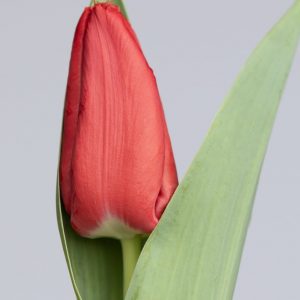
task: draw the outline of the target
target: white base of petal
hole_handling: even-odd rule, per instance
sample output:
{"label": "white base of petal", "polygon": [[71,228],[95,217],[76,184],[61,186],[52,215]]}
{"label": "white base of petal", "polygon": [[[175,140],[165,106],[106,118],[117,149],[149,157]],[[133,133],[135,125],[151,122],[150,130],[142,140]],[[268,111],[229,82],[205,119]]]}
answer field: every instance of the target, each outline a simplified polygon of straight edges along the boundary
{"label": "white base of petal", "polygon": [[119,239],[126,239],[134,237],[137,233],[138,234],[142,232],[137,231],[121,221],[117,218],[112,216],[108,216],[105,221],[103,221],[100,225],[99,223],[99,227],[90,232],[89,236],[87,237],[92,238],[107,237]]}

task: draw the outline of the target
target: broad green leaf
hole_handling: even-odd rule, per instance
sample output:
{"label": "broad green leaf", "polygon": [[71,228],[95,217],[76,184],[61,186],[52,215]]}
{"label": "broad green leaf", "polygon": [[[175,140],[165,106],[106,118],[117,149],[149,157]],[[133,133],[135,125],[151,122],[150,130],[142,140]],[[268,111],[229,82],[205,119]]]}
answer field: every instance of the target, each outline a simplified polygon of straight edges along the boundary
{"label": "broad green leaf", "polygon": [[139,259],[126,299],[131,300],[213,300],[232,299],[243,246],[250,217],[258,180],[271,130],[281,96],[298,42],[300,30],[300,2],[298,1],[263,40],[248,60],[216,118],[204,143],[179,187],[156,229],[150,236]]}
{"label": "broad green leaf", "polygon": [[57,184],[57,216],[62,243],[72,283],[78,300],[119,300],[123,298],[123,287],[122,278],[123,274],[122,267],[122,255],[120,242],[113,239],[96,239],[94,240],[81,237],[74,232],[70,225],[70,220],[61,204],[59,189],[59,184]]}

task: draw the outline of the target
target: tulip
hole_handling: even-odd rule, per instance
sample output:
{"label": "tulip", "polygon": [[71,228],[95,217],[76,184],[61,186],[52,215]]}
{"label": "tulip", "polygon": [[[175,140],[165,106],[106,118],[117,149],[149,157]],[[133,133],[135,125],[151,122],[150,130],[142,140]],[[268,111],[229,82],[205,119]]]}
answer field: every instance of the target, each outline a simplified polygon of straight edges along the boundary
{"label": "tulip", "polygon": [[64,115],[60,169],[60,179],[61,195],[66,211],[69,215],[73,229],[82,236],[93,238],[101,237],[128,238],[140,233],[150,233],[156,226],[178,184],[176,169],[169,136],[155,77],[144,56],[136,36],[129,23],[120,12],[117,6],[102,3],[85,9],[77,26],[73,43],[67,87]]}

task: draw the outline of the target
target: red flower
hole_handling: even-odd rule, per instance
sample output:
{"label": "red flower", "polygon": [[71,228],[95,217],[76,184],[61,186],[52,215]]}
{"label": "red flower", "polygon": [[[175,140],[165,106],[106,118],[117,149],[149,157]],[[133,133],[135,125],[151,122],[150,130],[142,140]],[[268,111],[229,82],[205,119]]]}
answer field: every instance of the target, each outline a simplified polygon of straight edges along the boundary
{"label": "red flower", "polygon": [[137,233],[149,233],[154,229],[178,184],[176,169],[162,107],[154,75],[147,63],[134,32],[128,22],[113,4],[98,4],[84,10],[77,27],[74,39],[68,80],[64,118],[60,167],[60,182],[62,199],[66,210],[70,216],[73,228],[81,235],[89,237],[109,236],[119,238],[129,237]]}

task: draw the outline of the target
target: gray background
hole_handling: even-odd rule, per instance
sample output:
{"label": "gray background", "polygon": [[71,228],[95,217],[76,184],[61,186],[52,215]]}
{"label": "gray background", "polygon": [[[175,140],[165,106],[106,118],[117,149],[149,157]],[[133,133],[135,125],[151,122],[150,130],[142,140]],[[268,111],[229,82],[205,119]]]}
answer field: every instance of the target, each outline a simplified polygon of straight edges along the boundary
{"label": "gray background", "polygon": [[[0,7],[0,174],[1,198],[0,221],[1,238],[0,257],[0,283],[1,299],[51,300],[58,299],[75,299],[69,279],[57,229],[55,211],[55,181],[62,111],[71,43],[77,20],[88,0],[14,1],[0,0]],[[213,118],[247,56],[257,43],[293,1],[283,0],[257,0],[247,1],[235,0],[217,1],[191,0],[186,2],[175,0],[126,0],[128,12],[150,64],[156,73],[172,139],[179,172],[181,178],[198,149]],[[247,239],[234,299],[239,300],[299,300],[300,254],[299,228],[300,224],[300,193],[299,189],[300,151],[299,135],[300,57],[299,51],[292,71],[278,116],[265,162],[257,195],[252,221]]]}

